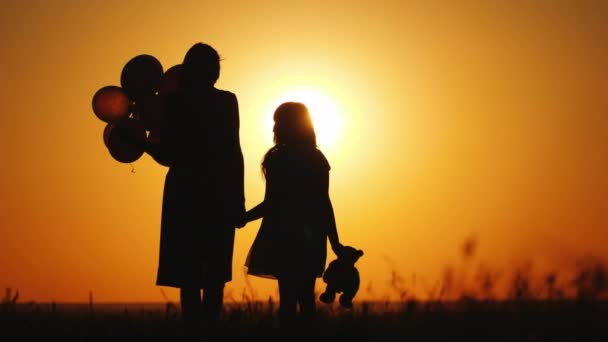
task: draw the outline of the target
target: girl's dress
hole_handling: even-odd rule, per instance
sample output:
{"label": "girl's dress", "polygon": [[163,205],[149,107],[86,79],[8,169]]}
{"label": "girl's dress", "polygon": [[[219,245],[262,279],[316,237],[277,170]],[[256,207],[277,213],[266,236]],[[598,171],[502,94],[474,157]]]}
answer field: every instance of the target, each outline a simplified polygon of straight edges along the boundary
{"label": "girl's dress", "polygon": [[297,274],[313,274],[317,277],[321,276],[325,266],[327,251],[327,233],[331,206],[328,191],[330,165],[321,151],[315,148],[304,148],[281,146],[272,149],[267,155],[264,161],[266,184],[264,203],[264,214],[260,228],[246,259],[247,274],[276,279],[282,275]]}

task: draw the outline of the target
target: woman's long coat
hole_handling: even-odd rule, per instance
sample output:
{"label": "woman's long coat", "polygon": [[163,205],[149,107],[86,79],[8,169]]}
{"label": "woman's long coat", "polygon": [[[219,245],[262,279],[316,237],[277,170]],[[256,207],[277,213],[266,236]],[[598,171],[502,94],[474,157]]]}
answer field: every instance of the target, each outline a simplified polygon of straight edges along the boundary
{"label": "woman's long coat", "polygon": [[160,142],[163,151],[171,163],[165,180],[162,207],[159,259],[156,284],[162,286],[203,288],[209,284],[222,284],[231,280],[235,224],[244,207],[243,157],[239,137],[239,113],[237,99],[233,93],[213,88],[212,89],[183,92],[169,99],[168,108],[161,127]]}

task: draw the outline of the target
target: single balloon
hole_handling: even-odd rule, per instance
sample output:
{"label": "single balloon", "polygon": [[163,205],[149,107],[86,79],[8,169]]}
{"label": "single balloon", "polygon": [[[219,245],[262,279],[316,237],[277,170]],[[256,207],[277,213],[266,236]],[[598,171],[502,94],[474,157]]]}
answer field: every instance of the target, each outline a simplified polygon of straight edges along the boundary
{"label": "single balloon", "polygon": [[180,80],[182,69],[182,65],[178,64],[173,66],[166,71],[163,75],[160,82],[158,91],[158,95],[163,96],[167,96],[172,94],[177,91]]}
{"label": "single balloon", "polygon": [[105,127],[103,131],[103,137],[104,143],[106,147],[109,147],[108,142],[109,144],[109,140],[110,134],[112,130],[115,126],[115,123],[108,123]]}
{"label": "single balloon", "polygon": [[130,163],[135,161],[143,155],[144,151],[144,146],[146,139],[146,132],[144,127],[139,121],[129,118],[128,118],[121,121],[117,122],[115,126],[110,129],[107,142],[108,149],[112,157],[118,161],[124,163]]}
{"label": "single balloon", "polygon": [[143,54],[135,57],[128,61],[121,72],[121,85],[130,99],[136,101],[140,98],[154,94],[158,91],[159,84],[162,76],[163,76],[163,68],[160,62],[154,57],[150,55]]}
{"label": "single balloon", "polygon": [[113,85],[109,85],[99,89],[93,96],[92,105],[93,111],[99,119],[107,123],[118,121],[128,116],[129,112],[130,101],[124,90],[120,87]]}

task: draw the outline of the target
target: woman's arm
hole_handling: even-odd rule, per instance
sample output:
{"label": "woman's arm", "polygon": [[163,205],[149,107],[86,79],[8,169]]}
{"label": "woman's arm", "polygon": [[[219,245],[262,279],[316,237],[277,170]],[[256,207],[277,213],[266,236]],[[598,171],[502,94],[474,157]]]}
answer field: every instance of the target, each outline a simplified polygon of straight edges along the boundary
{"label": "woman's arm", "polygon": [[263,201],[256,206],[245,213],[245,218],[246,222],[248,222],[256,220],[264,216],[265,212],[265,202]]}
{"label": "woman's arm", "polygon": [[121,140],[142,150],[150,155],[154,159],[158,162],[164,165],[168,165],[169,161],[168,150],[167,152],[165,146],[161,145],[158,132],[149,134],[156,134],[156,136],[142,139],[138,136],[135,136],[134,132],[128,129],[128,127],[122,126],[119,123],[115,128]]}
{"label": "woman's arm", "polygon": [[245,213],[244,177],[244,159],[240,142],[240,116],[237,96],[231,93],[230,104],[230,113],[232,126],[231,135],[232,168],[234,169],[234,178],[230,182],[235,186],[233,195],[236,203],[237,216],[243,216]]}
{"label": "woman's arm", "polygon": [[171,162],[170,159],[169,154],[166,148],[158,142],[146,142],[143,146],[144,151],[149,154],[152,158],[160,164],[166,166],[170,166]]}

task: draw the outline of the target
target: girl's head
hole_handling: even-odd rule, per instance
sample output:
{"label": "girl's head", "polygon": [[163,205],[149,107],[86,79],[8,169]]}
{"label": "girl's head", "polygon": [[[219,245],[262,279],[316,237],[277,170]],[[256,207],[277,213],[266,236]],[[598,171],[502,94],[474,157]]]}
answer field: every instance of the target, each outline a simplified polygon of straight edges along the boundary
{"label": "girl's head", "polygon": [[316,147],[316,136],[313,124],[308,109],[304,104],[297,102],[285,102],[276,108],[274,115],[274,125],[273,129],[274,135],[274,141],[276,145],[295,145],[305,147]]}
{"label": "girl's head", "polygon": [[262,164],[262,173],[266,176],[269,157],[276,151],[282,150],[282,146],[291,147],[295,147],[298,149],[289,149],[292,151],[309,151],[317,147],[316,142],[316,136],[314,128],[308,109],[304,104],[297,102],[285,102],[278,106],[274,114],[274,126],[273,128],[275,145],[265,154]]}
{"label": "girl's head", "polygon": [[219,77],[220,67],[220,58],[218,53],[214,48],[207,44],[200,43],[196,43],[189,49],[184,58],[182,65],[182,77],[183,85],[188,88],[197,87],[212,87]]}

